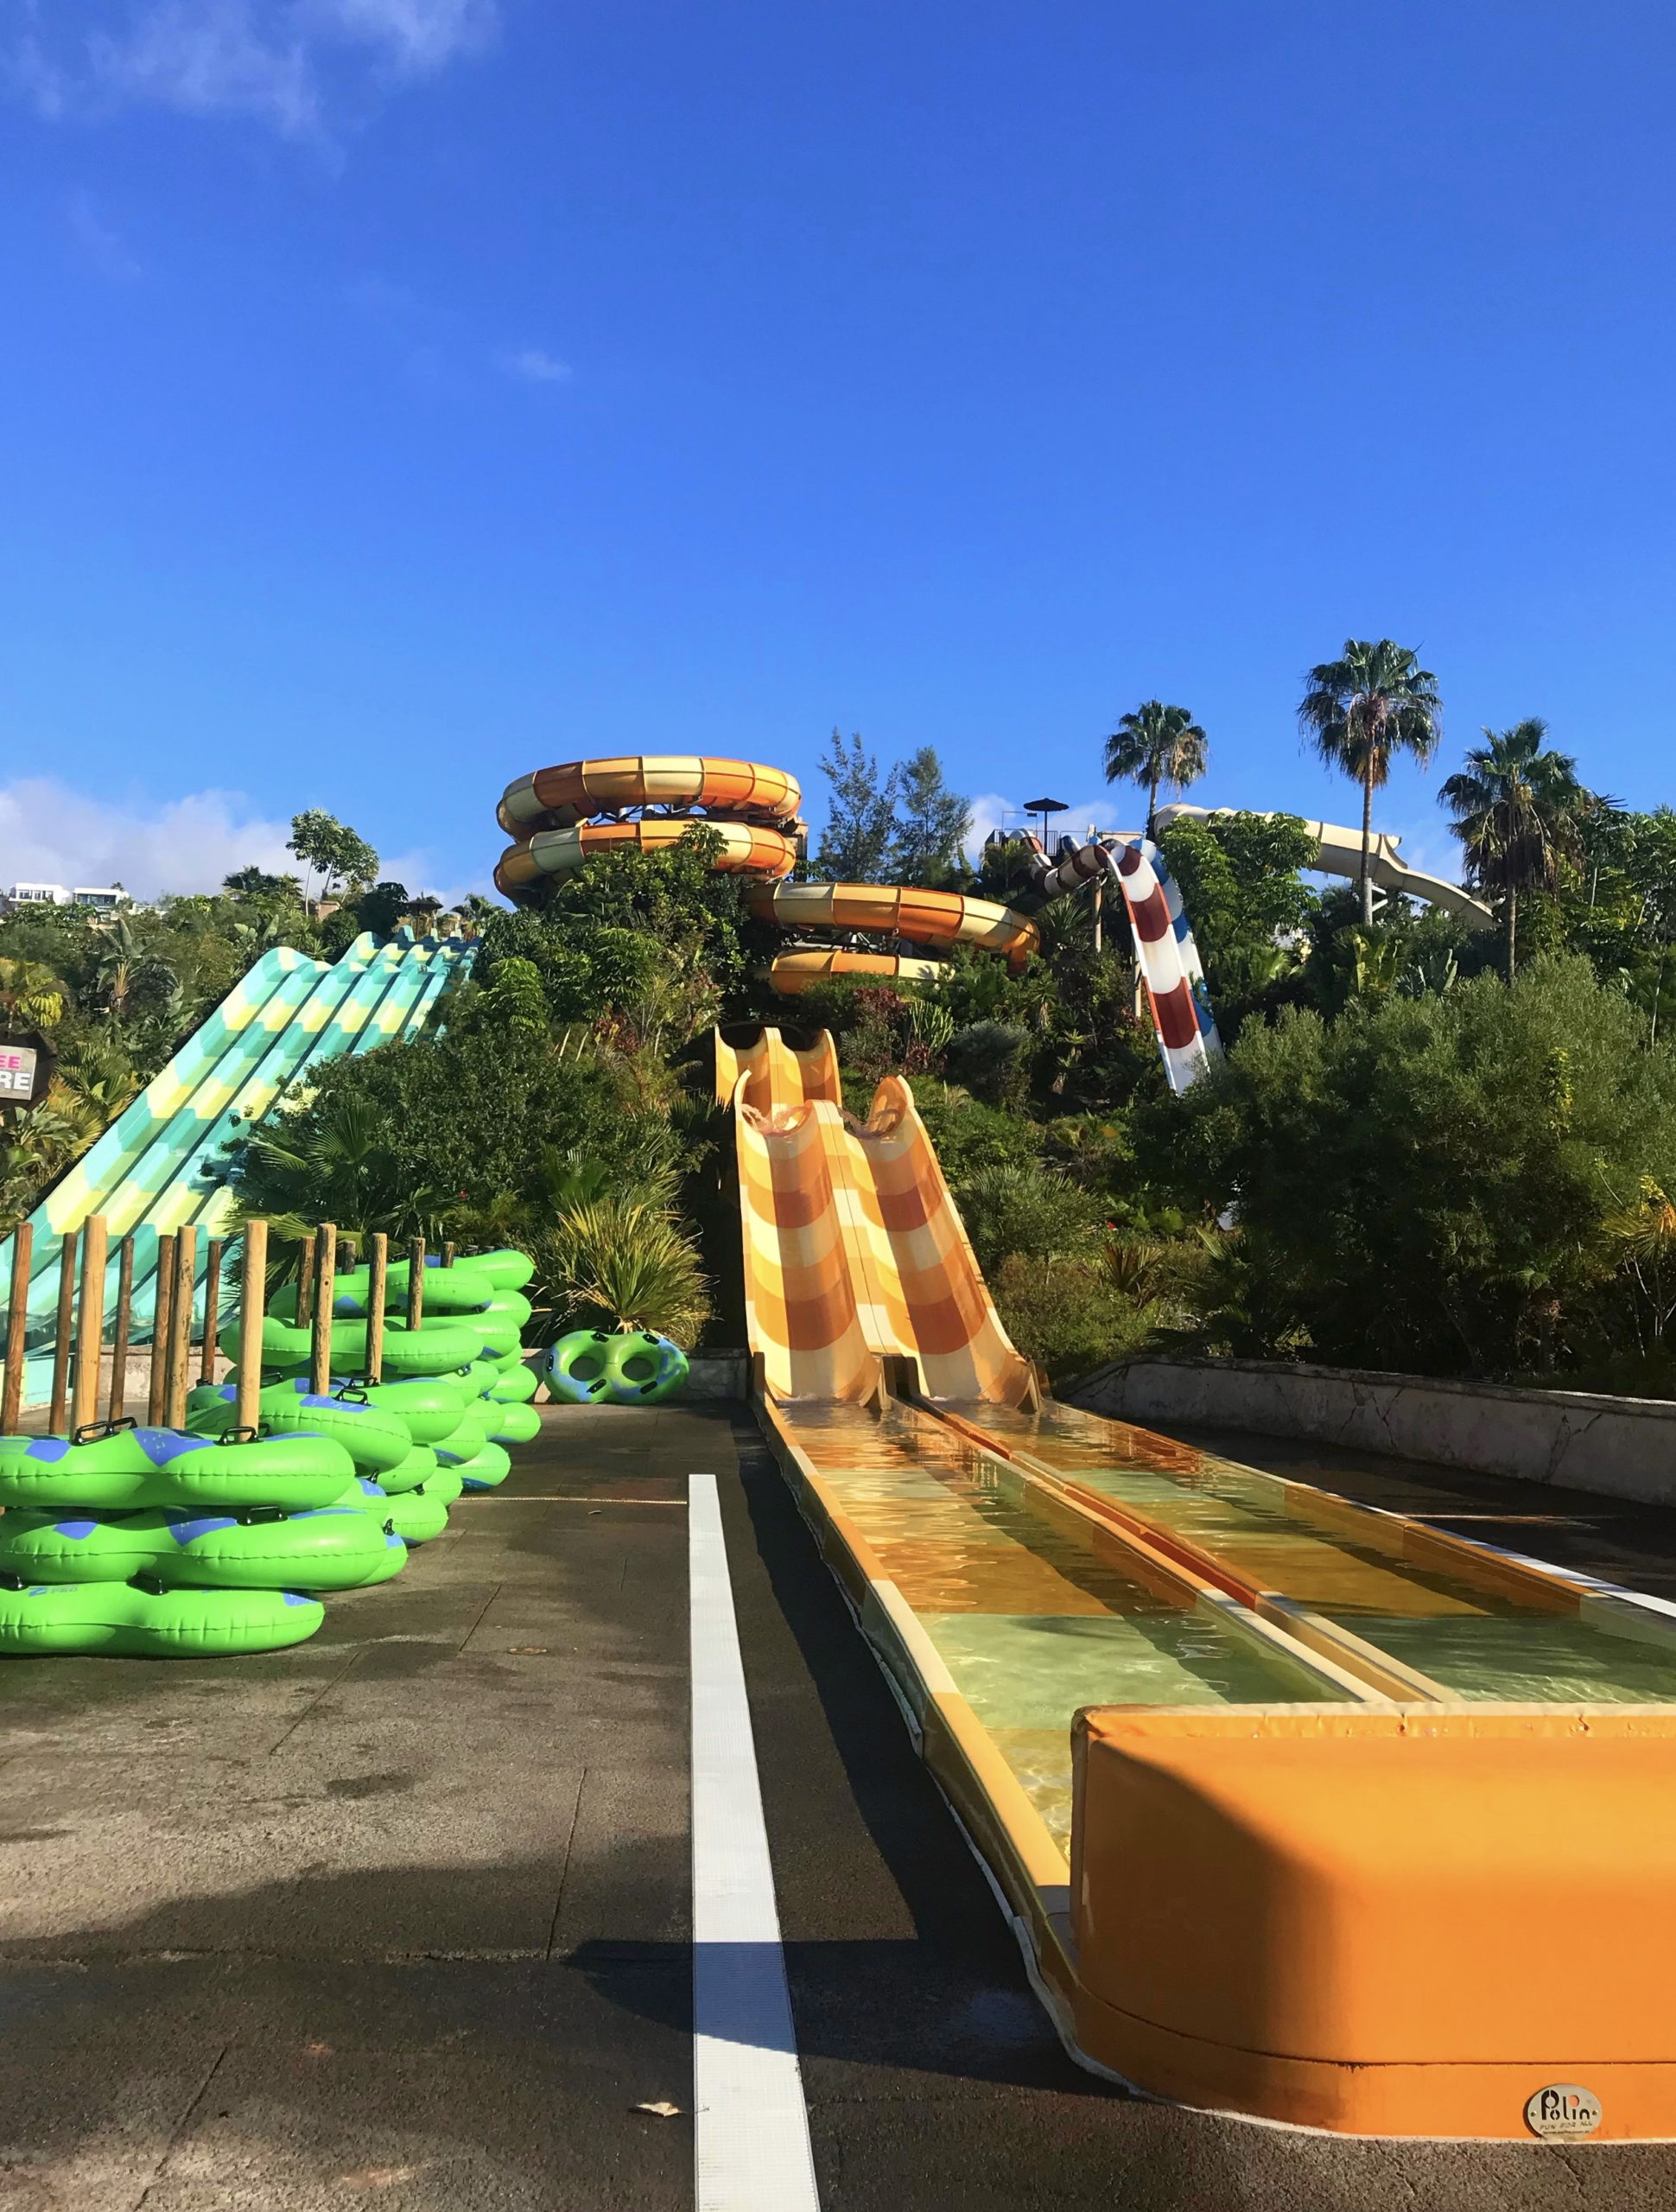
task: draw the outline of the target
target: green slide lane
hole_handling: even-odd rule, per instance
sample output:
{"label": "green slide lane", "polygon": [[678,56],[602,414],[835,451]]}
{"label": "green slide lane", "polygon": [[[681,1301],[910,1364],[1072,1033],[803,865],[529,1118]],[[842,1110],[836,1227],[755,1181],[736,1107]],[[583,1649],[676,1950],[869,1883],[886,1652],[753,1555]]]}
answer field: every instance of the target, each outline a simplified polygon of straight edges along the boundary
{"label": "green slide lane", "polygon": [[263,954],[157,1077],[58,1183],[35,1213],[29,1310],[29,1402],[39,1403],[47,1393],[62,1236],[95,1213],[105,1215],[112,1243],[106,1301],[115,1294],[117,1239],[136,1236],[134,1324],[136,1340],[148,1336],[155,1307],[157,1239],[190,1224],[200,1229],[199,1285],[201,1296],[205,1242],[225,1225],[232,1207],[225,1179],[227,1146],[268,1115],[283,1092],[327,1060],[419,1034],[449,982],[470,971],[476,939],[381,940],[364,933],[335,963],[320,963],[287,946]]}

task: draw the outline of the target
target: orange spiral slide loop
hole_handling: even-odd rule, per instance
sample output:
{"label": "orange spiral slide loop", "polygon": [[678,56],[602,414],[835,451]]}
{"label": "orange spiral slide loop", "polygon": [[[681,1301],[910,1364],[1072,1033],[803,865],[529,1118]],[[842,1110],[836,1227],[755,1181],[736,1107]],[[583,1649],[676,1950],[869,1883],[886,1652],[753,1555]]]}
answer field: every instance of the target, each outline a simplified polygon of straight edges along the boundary
{"label": "orange spiral slide loop", "polygon": [[[786,772],[752,762],[695,755],[613,756],[561,764],[524,775],[508,786],[497,811],[500,824],[514,839],[495,869],[496,887],[514,902],[527,899],[544,879],[575,873],[594,854],[628,846],[644,852],[670,849],[696,823],[716,831],[723,843],[714,866],[763,880],[750,899],[753,914],[796,932],[877,933],[937,950],[966,943],[998,953],[1017,970],[1040,945],[1036,924],[1003,905],[954,893],[868,884],[791,884],[784,881],[799,857],[801,785]],[[791,995],[832,975],[931,982],[943,971],[936,962],[909,954],[865,953],[817,944],[783,953],[771,963],[769,978],[777,989]]]}

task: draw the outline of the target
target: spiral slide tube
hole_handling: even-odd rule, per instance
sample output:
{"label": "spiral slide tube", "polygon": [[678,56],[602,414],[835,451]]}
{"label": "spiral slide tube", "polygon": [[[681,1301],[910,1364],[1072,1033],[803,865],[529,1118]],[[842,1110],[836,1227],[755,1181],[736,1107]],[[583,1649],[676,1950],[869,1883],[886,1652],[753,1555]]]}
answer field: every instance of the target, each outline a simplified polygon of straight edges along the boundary
{"label": "spiral slide tube", "polygon": [[319,963],[287,946],[263,954],[153,1081],[59,1182],[35,1213],[29,1304],[28,1402],[39,1403],[47,1391],[62,1236],[93,1214],[105,1215],[112,1241],[105,1310],[111,1313],[121,1237],[135,1235],[134,1341],[143,1342],[155,1313],[157,1239],[190,1224],[198,1227],[200,1296],[206,1240],[222,1230],[230,1211],[225,1175],[225,1144],[267,1116],[284,1091],[327,1059],[419,1034],[450,977],[467,973],[477,948],[475,939],[380,941],[363,934],[335,963]]}
{"label": "spiral slide tube", "polygon": [[[755,915],[795,933],[828,932],[840,938],[873,934],[939,951],[963,943],[995,952],[1019,969],[1039,944],[1039,932],[1030,919],[1000,904],[950,893],[867,884],[796,884],[786,882],[801,850],[800,785],[787,772],[755,763],[700,756],[626,756],[561,764],[520,778],[507,788],[497,812],[501,827],[517,840],[503,855],[494,874],[498,887],[514,902],[529,897],[543,880],[574,872],[593,854],[626,847],[649,852],[670,848],[696,822],[717,831],[724,842],[717,868],[759,879],[750,904]],[[903,952],[868,952],[818,942],[786,950],[771,963],[770,982],[790,996],[830,976],[931,982],[943,971],[936,960]]]}

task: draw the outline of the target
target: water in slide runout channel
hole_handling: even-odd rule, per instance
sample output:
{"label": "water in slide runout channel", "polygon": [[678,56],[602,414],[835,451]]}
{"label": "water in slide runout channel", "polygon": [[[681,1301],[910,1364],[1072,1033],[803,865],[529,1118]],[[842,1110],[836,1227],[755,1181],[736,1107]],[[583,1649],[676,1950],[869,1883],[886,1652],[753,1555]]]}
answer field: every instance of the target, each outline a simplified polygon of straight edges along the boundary
{"label": "water in slide runout channel", "polygon": [[800,1401],[781,1405],[780,1420],[923,1624],[951,1675],[1062,1847],[1068,1849],[1070,1823],[1070,1726],[1080,1706],[1136,1702],[1173,1706],[1337,1701],[1345,1692],[1240,1621],[1185,1597],[1160,1577],[1155,1587],[1122,1570],[1122,1548],[1046,1500],[1015,1471],[928,1415],[895,1404],[879,1413],[852,1404]]}
{"label": "water in slide runout channel", "polygon": [[1611,1605],[1579,1605],[1575,1592],[1533,1574],[1521,1580],[1425,1541],[1406,1524],[1122,1423],[1051,1402],[1038,1413],[976,1403],[949,1408],[1037,1465],[1114,1502],[1142,1522],[1180,1538],[1229,1567],[1247,1583],[1307,1607],[1428,1677],[1457,1699],[1569,1703],[1676,1701],[1676,1628]]}

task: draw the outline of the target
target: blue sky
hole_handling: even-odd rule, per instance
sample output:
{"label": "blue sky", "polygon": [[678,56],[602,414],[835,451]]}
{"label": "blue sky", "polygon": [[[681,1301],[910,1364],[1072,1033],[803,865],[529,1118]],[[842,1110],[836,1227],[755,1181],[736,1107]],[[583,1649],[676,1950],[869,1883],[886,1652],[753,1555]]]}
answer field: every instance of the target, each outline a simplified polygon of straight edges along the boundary
{"label": "blue sky", "polygon": [[1303,670],[1352,633],[1399,637],[1438,672],[1450,721],[1439,768],[1397,779],[1380,812],[1419,860],[1451,865],[1434,786],[1479,725],[1541,713],[1594,783],[1637,804],[1676,797],[1666,764],[1673,556],[1673,14],[1613,0],[1333,0],[774,4],[748,0],[0,0],[0,873],[193,884],[275,849],[297,807],[327,804],[424,883],[452,892],[484,880],[500,845],[492,803],[512,775],[589,751],[708,749],[812,768],[835,721],[891,756],[930,741],[988,815],[1044,787],[1114,823],[1135,809],[1101,798],[1098,747],[1117,713],[1154,693],[1190,705],[1210,733],[1213,772],[1194,798],[1355,818],[1355,796],[1301,752],[1293,717]]}

